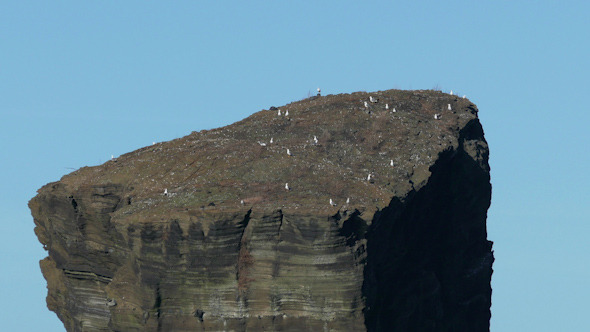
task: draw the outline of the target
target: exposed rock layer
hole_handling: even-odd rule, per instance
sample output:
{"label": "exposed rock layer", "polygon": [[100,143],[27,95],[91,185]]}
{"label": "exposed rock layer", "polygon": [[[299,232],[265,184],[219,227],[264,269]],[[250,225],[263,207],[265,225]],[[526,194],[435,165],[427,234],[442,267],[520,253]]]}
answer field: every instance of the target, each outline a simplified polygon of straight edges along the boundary
{"label": "exposed rock layer", "polygon": [[50,254],[40,264],[48,285],[47,307],[56,312],[69,331],[243,331],[247,330],[320,331],[488,331],[489,327],[493,254],[486,233],[486,216],[491,194],[487,147],[474,105],[465,99],[435,91],[388,91],[372,93],[380,101],[371,103],[367,92],[311,98],[281,107],[282,115],[276,110],[264,110],[228,127],[192,133],[186,137],[137,150],[96,167],[85,167],[43,187],[30,203],[38,238]]}

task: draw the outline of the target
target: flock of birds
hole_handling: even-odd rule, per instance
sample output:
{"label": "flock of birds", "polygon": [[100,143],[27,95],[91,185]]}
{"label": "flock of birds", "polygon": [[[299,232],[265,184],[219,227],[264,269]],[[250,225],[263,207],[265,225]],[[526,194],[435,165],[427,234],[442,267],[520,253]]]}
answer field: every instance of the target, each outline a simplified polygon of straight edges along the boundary
{"label": "flock of birds", "polygon": [[[379,99],[369,95],[369,102],[374,103],[378,103]],[[373,182],[373,174],[369,173],[367,176],[367,182]],[[433,115],[435,120],[441,120],[441,113],[437,113]],[[330,206],[338,206],[331,197],[329,201]],[[287,192],[291,190],[289,183],[285,183],[284,187]],[[313,141],[316,145],[320,142],[315,134],[313,137]],[[163,193],[164,196],[171,196],[172,194],[168,192],[168,189],[166,188]],[[293,156],[293,155],[289,148],[286,148],[286,152],[289,157]],[[264,142],[258,141],[259,145],[265,147],[268,145]],[[447,110],[449,111],[453,110],[451,104],[447,104]],[[365,108],[369,108],[369,103],[366,101],[363,102]],[[394,161],[395,160],[391,159],[389,165],[394,168]],[[280,109],[278,109],[277,115],[279,116],[283,115]],[[284,116],[289,116],[289,110],[285,110]],[[384,109],[389,110],[389,105],[387,102]],[[347,198],[346,203],[347,205],[350,204],[350,198]],[[241,206],[245,204],[243,198],[240,202]],[[321,91],[319,87],[317,90],[319,97]],[[273,144],[274,138],[271,137],[270,144]],[[111,154],[111,160],[117,159]],[[451,90],[449,95],[453,95],[453,91]],[[396,112],[396,108],[393,108],[392,112]],[[467,98],[463,94],[463,99]]]}

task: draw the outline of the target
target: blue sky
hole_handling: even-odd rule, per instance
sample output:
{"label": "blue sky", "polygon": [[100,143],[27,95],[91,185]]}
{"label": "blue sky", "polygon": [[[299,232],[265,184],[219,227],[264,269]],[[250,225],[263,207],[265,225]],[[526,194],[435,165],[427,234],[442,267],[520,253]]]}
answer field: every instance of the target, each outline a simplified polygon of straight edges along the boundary
{"label": "blue sky", "polygon": [[291,2],[101,1],[88,2],[4,1],[0,3],[0,180],[4,188],[0,192],[1,229],[4,237],[0,244],[0,294],[0,320],[8,331],[63,331],[63,325],[45,306],[46,288],[37,262],[46,255],[35,237],[27,203],[39,187],[83,166],[98,165],[110,158],[153,143],[180,137],[194,131],[230,124],[262,109],[301,99],[320,86],[325,94],[392,89],[429,89],[437,87],[467,95],[478,107],[491,152],[493,195],[488,222],[489,239],[495,242],[491,331],[590,331],[588,315],[590,293],[589,234],[590,230],[589,124],[588,96],[590,71],[590,27],[587,17],[590,5],[583,1],[469,1],[355,2],[349,1]]}

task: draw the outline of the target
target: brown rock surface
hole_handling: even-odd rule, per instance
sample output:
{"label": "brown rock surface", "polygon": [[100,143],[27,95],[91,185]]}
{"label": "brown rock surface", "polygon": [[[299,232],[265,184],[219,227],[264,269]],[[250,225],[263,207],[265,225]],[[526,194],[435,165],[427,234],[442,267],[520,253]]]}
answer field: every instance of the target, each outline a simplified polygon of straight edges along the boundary
{"label": "brown rock surface", "polygon": [[[288,108],[289,116],[277,116],[277,110],[264,110],[234,124],[133,151],[97,167],[85,167],[41,188],[29,204],[36,224],[35,232],[49,254],[40,264],[48,285],[47,307],[56,312],[69,331],[191,331],[300,330],[360,331],[409,330],[432,331],[488,331],[489,327],[493,254],[486,233],[486,215],[491,195],[487,147],[475,106],[469,100],[435,91],[388,91],[315,97],[280,107],[283,115]],[[369,95],[380,99],[367,105]]]}

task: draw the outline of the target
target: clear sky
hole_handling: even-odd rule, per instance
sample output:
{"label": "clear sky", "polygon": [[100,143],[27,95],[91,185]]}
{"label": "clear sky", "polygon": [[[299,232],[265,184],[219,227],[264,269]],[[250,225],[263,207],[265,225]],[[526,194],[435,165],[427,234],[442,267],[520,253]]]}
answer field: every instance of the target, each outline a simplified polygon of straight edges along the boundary
{"label": "clear sky", "polygon": [[496,331],[589,331],[590,265],[590,216],[589,135],[590,46],[589,1],[406,1],[278,1],[0,1],[0,204],[2,240],[0,244],[0,321],[5,331],[63,331],[63,325],[45,306],[46,286],[37,262],[46,255],[33,232],[33,221],[26,204],[38,188],[82,166],[98,165],[110,158],[159,141],[181,137],[193,131],[230,124],[264,108],[301,99],[320,86],[324,94],[393,89],[440,89],[465,94],[480,108],[480,116],[491,151],[493,197],[488,220],[489,239],[495,242],[491,330]]}

